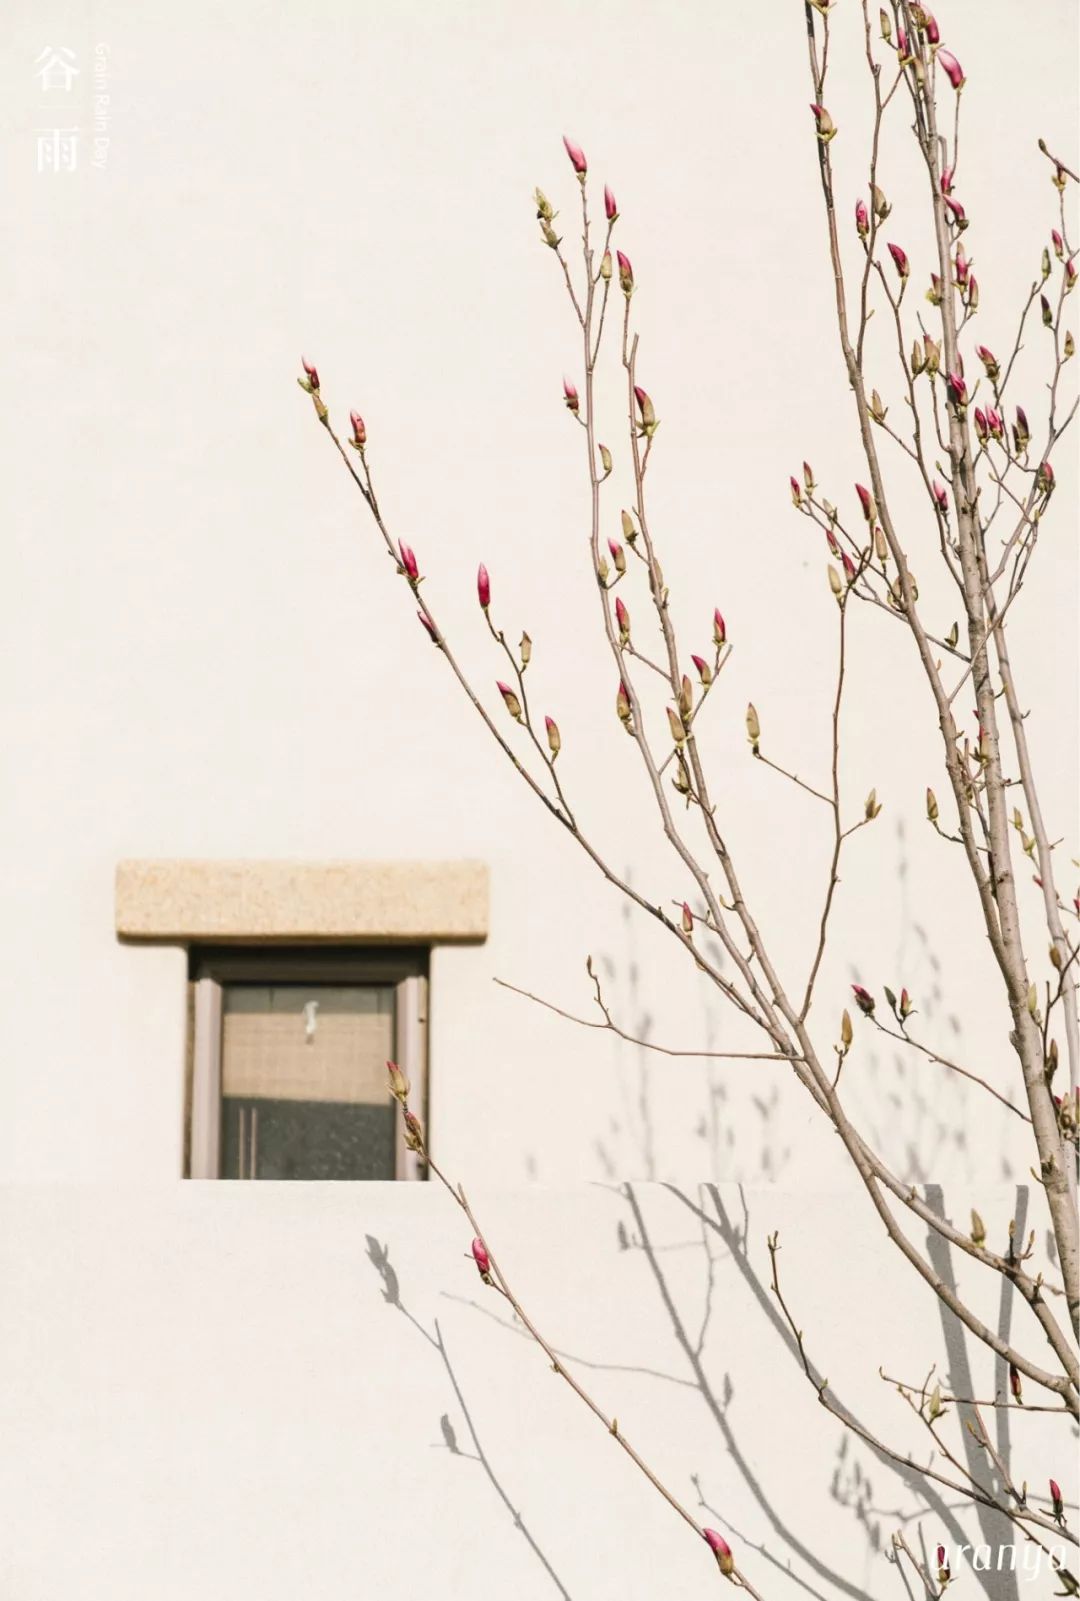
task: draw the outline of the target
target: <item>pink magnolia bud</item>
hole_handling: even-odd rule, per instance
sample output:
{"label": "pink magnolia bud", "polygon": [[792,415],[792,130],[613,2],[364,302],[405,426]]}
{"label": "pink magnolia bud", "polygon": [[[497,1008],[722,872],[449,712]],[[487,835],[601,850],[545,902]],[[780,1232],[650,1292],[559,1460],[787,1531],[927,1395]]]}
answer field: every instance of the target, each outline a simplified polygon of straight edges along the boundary
{"label": "pink magnolia bud", "polygon": [[959,406],[965,405],[967,400],[967,388],[965,378],[958,372],[951,372],[946,375],[948,388],[955,404]]}
{"label": "pink magnolia bud", "polygon": [[544,721],[550,750],[553,758],[558,755],[561,748],[561,738],[559,729],[554,719],[549,716],[545,716]]}
{"label": "pink magnolia bud", "polygon": [[621,576],[626,572],[626,556],[623,546],[613,538],[609,538],[607,543],[617,574]]}
{"label": "pink magnolia bud", "polygon": [[576,415],[579,411],[579,396],[576,387],[568,378],[564,377],[563,381],[564,399],[568,409]]}
{"label": "pink magnolia bud", "polygon": [[610,187],[605,185],[604,192],[604,204],[606,217],[609,222],[613,222],[618,217],[618,211],[616,201],[613,193]]}
{"label": "pink magnolia bud", "polygon": [[901,279],[906,281],[910,271],[908,259],[904,250],[896,244],[888,243],[888,249]]}
{"label": "pink magnolia bud", "polygon": [[993,353],[983,345],[976,345],[976,353],[983,364],[988,378],[993,382],[999,374],[999,365]]}
{"label": "pink magnolia bud", "polygon": [[478,569],[477,580],[477,587],[479,603],[482,609],[486,611],[490,607],[491,597],[491,589],[489,573],[485,565],[481,563]]}
{"label": "pink magnolia bud", "polygon": [[803,480],[808,493],[812,493],[815,487],[815,482],[812,468],[808,462],[803,460]]}
{"label": "pink magnolia bud", "polygon": [[394,1097],[403,1102],[407,1098],[409,1090],[407,1079],[395,1062],[387,1060],[386,1064],[391,1092]]}
{"label": "pink magnolia bud", "polygon": [[698,673],[703,685],[709,685],[712,681],[713,675],[711,666],[704,658],[696,654],[692,654],[691,659]]}
{"label": "pink magnolia bud", "polygon": [[1014,1364],[1010,1363],[1009,1368],[1009,1380],[1011,1392],[1015,1400],[1022,1403],[1022,1385],[1020,1373]]}
{"label": "pink magnolia bud", "polygon": [[624,644],[630,637],[630,617],[629,612],[621,597],[617,597],[615,604],[615,613],[621,640]]}
{"label": "pink magnolia bud", "polygon": [[957,225],[961,225],[966,226],[966,216],[964,208],[962,204],[950,196],[945,196],[945,204]]}
{"label": "pink magnolia bud", "polygon": [[309,382],[311,389],[316,391],[320,388],[319,381],[319,377],[316,366],[305,356],[301,357],[302,366]]}
{"label": "pink magnolia bud", "polygon": [[[942,279],[938,274],[931,273],[931,285],[926,294],[926,299],[933,305],[940,305],[943,297],[942,292]],[[925,338],[929,337],[924,335]]]}
{"label": "pink magnolia bud", "polygon": [[417,559],[411,547],[399,540],[398,545],[401,566],[411,582],[416,582],[419,577]]}
{"label": "pink magnolia bud", "polygon": [[734,1558],[730,1547],[722,1535],[710,1528],[703,1528],[703,1537],[715,1556],[721,1573],[729,1577],[734,1570]]}
{"label": "pink magnolia bud", "polygon": [[688,936],[692,935],[694,923],[693,915],[687,903],[682,903],[681,920],[682,931]]}
{"label": "pink magnolia bud", "polygon": [[634,286],[634,276],[631,262],[628,256],[620,250],[616,250],[616,256],[620,281],[620,285],[625,294],[629,295],[632,291]]}
{"label": "pink magnolia bud", "polygon": [[497,681],[497,688],[504,701],[507,710],[513,719],[520,722],[522,718],[522,709],[520,701],[512,688],[502,681]]}
{"label": "pink magnolia bud", "polygon": [[489,1254],[481,1238],[475,1237],[471,1245],[471,1251],[481,1276],[486,1279],[490,1275],[491,1267]]}
{"label": "pink magnolia bud", "polygon": [[1061,1490],[1056,1480],[1052,1478],[1048,1481],[1054,1518],[1059,1520],[1062,1518],[1064,1506]]}
{"label": "pink magnolia bud", "polygon": [[719,609],[714,609],[714,619],[713,638],[716,645],[722,647],[726,642],[727,638],[725,621]]}
{"label": "pink magnolia bud", "polygon": [[839,557],[841,553],[841,548],[831,528],[825,530],[827,543],[830,550],[834,557]]}
{"label": "pink magnolia bud", "polygon": [[1015,450],[1019,454],[1023,454],[1027,449],[1031,437],[1027,418],[1023,408],[1019,404],[1016,408],[1016,421],[1013,428],[1013,437]]}
{"label": "pink magnolia bud", "polygon": [[936,53],[936,60],[946,74],[954,90],[959,91],[963,86],[966,80],[960,64],[955,56],[947,49],[939,48]]}
{"label": "pink magnolia bud", "polygon": [[1061,233],[1056,229],[1051,229],[1051,237],[1055,255],[1058,260],[1062,260],[1064,255],[1064,243]]}
{"label": "pink magnolia bud", "polygon": [[1071,259],[1065,262],[1065,289],[1066,293],[1071,292],[1077,280],[1077,270],[1075,262]]}
{"label": "pink magnolia bud", "polygon": [[797,507],[801,506],[802,500],[802,487],[796,477],[792,475],[789,478],[792,502]]}
{"label": "pink magnolia bud", "polygon": [[943,515],[948,515],[949,505],[948,495],[946,489],[938,480],[934,479],[931,486],[934,499],[938,509]]}
{"label": "pink magnolia bud", "polygon": [[438,635],[434,624],[428,615],[422,611],[418,611],[417,614],[419,620],[434,642],[438,643]]}
{"label": "pink magnolia bud", "polygon": [[976,407],[974,413],[974,422],[977,439],[981,443],[985,443],[988,437],[989,432],[987,416],[981,408]]}
{"label": "pink magnolia bud", "polygon": [[640,411],[642,427],[647,431],[655,428],[656,420],[653,404],[647,392],[639,386],[634,386],[634,394]]}
{"label": "pink magnolia bud", "polygon": [[857,576],[855,567],[848,553],[846,551],[842,553],[841,559],[846,579],[849,584],[853,583]]}
{"label": "pink magnolia bud", "polygon": [[899,50],[899,54],[902,59],[907,58],[909,54],[907,34],[903,26],[898,26],[897,35]]}
{"label": "pink magnolia bud", "polygon": [[810,107],[816,122],[817,137],[822,143],[826,143],[834,137],[837,130],[830,115],[824,106],[813,102]]}
{"label": "pink magnolia bud", "polygon": [[936,1551],[939,1583],[945,1585],[951,1577],[951,1571],[948,1562],[944,1545],[939,1544]]}
{"label": "pink magnolia bud", "polygon": [[587,171],[587,163],[586,158],[581,148],[564,135],[563,143],[574,170],[580,176],[584,176]]}
{"label": "pink magnolia bud", "polygon": [[940,181],[940,188],[942,195],[948,196],[952,191],[954,175],[954,167],[947,167],[942,170]]}
{"label": "pink magnolia bud", "polygon": [[625,724],[629,722],[632,712],[629,690],[624,680],[620,680],[616,698],[616,710],[621,721]]}
{"label": "pink magnolia bud", "polygon": [[1004,436],[1004,421],[1000,412],[992,407],[987,407],[987,423],[992,437],[999,440]]}
{"label": "pink magnolia bud", "polygon": [[938,45],[940,42],[940,31],[935,19],[931,13],[924,11],[924,26],[928,42],[932,45]]}
{"label": "pink magnolia bud", "polygon": [[866,1015],[871,1015],[874,1011],[876,1003],[873,995],[861,985],[853,984],[852,989],[857,1004],[862,1012]]}
{"label": "pink magnolia bud", "polygon": [[1054,469],[1048,460],[1042,462],[1037,470],[1036,479],[1037,488],[1048,494],[1053,489],[1055,482]]}
{"label": "pink magnolia bud", "polygon": [[357,411],[350,411],[350,421],[353,431],[353,442],[359,447],[366,445],[366,429],[363,419]]}
{"label": "pink magnolia bud", "polygon": [[856,201],[855,210],[855,220],[858,236],[863,239],[867,238],[869,231],[869,218],[868,209],[863,199],[861,198]]}
{"label": "pink magnolia bud", "polygon": [[864,517],[867,521],[872,521],[876,516],[876,507],[873,495],[867,487],[856,483],[855,488],[861,504]]}

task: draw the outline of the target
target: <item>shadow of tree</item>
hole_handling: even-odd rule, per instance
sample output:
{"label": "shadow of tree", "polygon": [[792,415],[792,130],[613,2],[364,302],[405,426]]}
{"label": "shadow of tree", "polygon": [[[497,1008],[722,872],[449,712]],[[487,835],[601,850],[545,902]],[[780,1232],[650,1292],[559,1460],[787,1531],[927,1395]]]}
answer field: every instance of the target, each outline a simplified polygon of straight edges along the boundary
{"label": "shadow of tree", "polygon": [[445,1370],[474,1449],[472,1453],[462,1451],[458,1443],[457,1434],[448,1412],[441,1415],[439,1422],[442,1447],[459,1459],[477,1462],[520,1533],[558,1592],[567,1601],[572,1601],[572,1597],[504,1489],[482,1444],[461,1388],[438,1319],[433,1320],[433,1332],[429,1331],[403,1303],[397,1273],[389,1259],[389,1248],[371,1235],[365,1235],[367,1257],[382,1282],[383,1300],[406,1318],[420,1336],[438,1355]]}

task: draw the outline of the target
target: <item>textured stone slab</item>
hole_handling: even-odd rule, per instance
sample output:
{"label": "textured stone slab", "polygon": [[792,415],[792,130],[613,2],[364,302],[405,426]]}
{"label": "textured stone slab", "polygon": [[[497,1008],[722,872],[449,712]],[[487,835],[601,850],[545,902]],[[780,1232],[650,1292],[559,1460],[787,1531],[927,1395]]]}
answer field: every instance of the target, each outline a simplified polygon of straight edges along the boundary
{"label": "textured stone slab", "polygon": [[116,875],[116,932],[121,938],[186,941],[310,940],[367,943],[425,943],[484,940],[488,931],[488,868],[479,862],[330,862],[154,860],[120,861]]}

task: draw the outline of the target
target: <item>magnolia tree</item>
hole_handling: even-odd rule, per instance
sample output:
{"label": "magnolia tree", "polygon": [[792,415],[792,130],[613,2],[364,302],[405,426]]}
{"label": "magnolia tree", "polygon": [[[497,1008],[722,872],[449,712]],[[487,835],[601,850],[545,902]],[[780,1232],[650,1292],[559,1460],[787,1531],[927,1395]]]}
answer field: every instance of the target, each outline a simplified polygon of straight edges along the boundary
{"label": "magnolia tree", "polygon": [[[806,136],[815,141],[842,377],[836,388],[837,414],[850,396],[866,471],[852,492],[828,499],[807,462],[789,482],[795,511],[819,528],[835,618],[837,665],[831,696],[830,782],[814,788],[771,757],[753,704],[744,719],[752,754],[827,807],[833,841],[815,941],[797,978],[773,962],[769,927],[744,894],[698,729],[731,652],[724,617],[716,610],[707,655],[683,646],[646,492],[659,425],[656,402],[640,380],[633,262],[616,244],[620,212],[611,187],[597,194],[583,149],[565,138],[576,202],[570,225],[538,189],[537,218],[580,338],[580,371],[562,384],[565,406],[580,435],[588,511],[582,580],[597,590],[598,621],[611,654],[612,729],[633,742],[657,821],[691,887],[683,904],[657,905],[614,868],[583,823],[560,769],[560,727],[529,701],[530,638],[513,647],[497,622],[488,570],[476,576],[480,616],[505,664],[490,706],[466,676],[438,620],[416,552],[396,531],[375,486],[365,421],[351,412],[351,439],[336,432],[311,360],[300,381],[354,481],[426,634],[519,777],[601,873],[671,937],[759,1036],[760,1049],[718,1054],[785,1061],[796,1084],[831,1127],[894,1247],[970,1336],[991,1350],[1008,1380],[993,1397],[957,1396],[935,1383],[896,1386],[933,1442],[926,1483],[999,1515],[1048,1556],[1064,1595],[1080,1593],[1061,1551],[1078,1540],[1047,1464],[1006,1461],[984,1419],[989,1409],[1025,1407],[1058,1414],[1064,1461],[1080,1410],[1078,1362],[1077,1077],[1080,1061],[1077,997],[1080,902],[1065,895],[1026,732],[1024,688],[1010,649],[1010,625],[1053,501],[1055,449],[1075,415],[1063,377],[1075,348],[1065,311],[1078,274],[1066,220],[1068,185],[1077,175],[1040,141],[1048,177],[1046,243],[1032,242],[1034,277],[1007,347],[979,342],[977,314],[989,298],[973,271],[959,152],[965,74],[931,12],[906,0],[850,21],[863,36],[872,121],[860,193],[838,193],[832,162],[852,84],[829,84],[833,0],[806,0],[810,101]],[[881,809],[874,791],[852,812],[839,779],[849,620],[855,606],[875,608],[883,627],[902,630],[938,729],[940,769],[926,796],[927,824],[961,855],[999,979],[1000,1082],[1014,1081],[1007,1095],[914,1030],[912,998],[855,985],[847,1007],[812,1012],[846,845]],[[1045,1257],[1012,1226],[1005,1240],[991,1240],[977,1211],[953,1221],[896,1173],[848,1114],[842,1070],[859,1025],[903,1041],[1006,1105],[1024,1124],[1050,1230]],[[468,1218],[479,1277],[508,1304],[558,1373],[713,1555],[720,1575],[757,1597],[756,1578],[720,1532],[701,1525],[559,1358],[510,1284],[465,1193],[434,1161],[402,1072],[390,1064],[391,1089],[401,1106],[408,1139]],[[910,125],[909,158],[920,174],[933,251],[922,261],[893,235],[881,147],[887,118]],[[1024,1306],[1009,1338],[986,1324],[913,1235],[936,1239],[968,1258]],[[769,1239],[773,1290],[817,1399],[877,1451],[910,1469],[911,1457],[860,1426],[819,1375],[781,1290],[775,1237]],[[603,360],[620,362],[626,395],[619,452],[601,441],[596,375]],[[1014,370],[1025,337],[1045,324],[1045,389],[1039,403],[1018,404]],[[952,1578],[943,1546],[927,1561],[896,1532],[893,1551],[928,1596],[940,1595]],[[619,511],[606,490],[617,455],[629,468],[630,504]],[[913,481],[924,503],[918,521],[896,509]],[[606,1024],[616,1028],[594,973],[595,996]],[[965,1425],[975,1440],[975,1459],[959,1437]]]}

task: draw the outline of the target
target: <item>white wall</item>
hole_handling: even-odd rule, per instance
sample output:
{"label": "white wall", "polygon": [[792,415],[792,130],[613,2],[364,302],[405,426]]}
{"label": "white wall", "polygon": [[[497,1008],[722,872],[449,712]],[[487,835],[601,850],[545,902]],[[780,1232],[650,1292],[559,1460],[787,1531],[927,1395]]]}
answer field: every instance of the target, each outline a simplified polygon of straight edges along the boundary
{"label": "white wall", "polygon": [[[829,1374],[902,1427],[874,1373],[890,1361],[913,1379],[943,1354],[933,1309],[893,1262],[805,1098],[778,1069],[670,1060],[576,1029],[493,985],[499,976],[585,1014],[591,951],[619,1020],[675,1047],[735,1048],[746,1037],[646,919],[631,916],[523,792],[448,679],[294,380],[302,348],[316,356],[335,417],[362,409],[385,512],[420,554],[440,622],[485,691],[500,673],[474,604],[476,562],[492,569],[497,620],[534,636],[533,692],[563,728],[561,771],[613,865],[658,898],[681,900],[689,887],[657,834],[613,700],[585,557],[580,442],[560,403],[561,374],[577,370],[575,331],[531,212],[537,182],[570,214],[576,192],[558,138],[569,131],[616,190],[637,275],[642,374],[663,419],[650,478],[662,561],[692,649],[720,604],[736,648],[709,716],[709,743],[726,830],[779,968],[794,988],[805,971],[828,861],[825,811],[749,759],[741,717],[752,697],[776,759],[819,782],[826,769],[834,625],[820,544],[789,508],[787,474],[809,457],[827,494],[849,506],[860,469],[833,327],[799,8],[612,0],[544,5],[186,4],[37,0],[4,8],[0,156],[16,237],[1,261],[10,353],[0,443],[8,489],[0,854],[7,910],[0,1057],[4,1371],[4,1592],[23,1598],[220,1595],[553,1593],[480,1468],[439,1450],[442,1412],[466,1435],[438,1355],[380,1296],[363,1235],[389,1240],[406,1304],[428,1330],[437,1314],[494,1470],[573,1597],[695,1595],[713,1578],[701,1556],[513,1337],[459,1301],[461,1229],[434,1191],[180,1187],[184,953],[118,946],[112,934],[112,873],[119,857],[482,857],[493,869],[491,940],[434,956],[431,1139],[453,1176],[488,1192],[516,1274],[570,1348],[596,1361],[676,1369],[679,1357],[642,1253],[614,1253],[621,1201],[588,1180],[747,1181],[759,1260],[765,1230],[785,1229],[792,1288]],[[925,785],[943,787],[928,702],[901,632],[876,613],[854,618],[844,787],[853,808],[874,784],[887,809],[851,846],[814,1019],[827,1049],[852,980],[911,988],[929,1041],[1010,1089],[1007,1024],[962,865],[922,820]],[[708,1356],[713,1385],[731,1368],[735,1443],[763,1487],[755,1496],[698,1392],[628,1373],[601,1374],[606,1394],[684,1488],[698,1470],[745,1548],[758,1540],[817,1594],[853,1593],[800,1565],[802,1541],[864,1595],[898,1585],[828,1485],[840,1443],[729,1262]],[[1022,14],[1003,0],[943,0],[940,19],[968,74],[960,183],[982,290],[979,338],[1004,349],[1052,218],[1053,192],[1035,141],[1075,151],[1077,12],[1064,0]],[[925,1062],[895,1059],[864,1033],[846,1071],[850,1109],[906,1176],[945,1183],[954,1213],[1010,1214],[998,1184],[1024,1180],[1030,1160],[1011,1118]],[[1058,500],[1012,628],[1051,832],[1076,851],[1074,455],[1061,453]],[[108,47],[111,141],[106,170],[39,176],[33,139],[44,110],[32,66],[45,43]],[[866,110],[854,5],[837,8],[832,109],[845,218],[858,185]],[[929,270],[921,197],[900,122],[881,169],[916,274]],[[648,1191],[680,1295],[701,1298],[702,1261],[693,1217],[665,1191]],[[953,612],[932,584],[932,532],[912,488],[898,493],[916,569],[943,630]],[[875,1467],[872,1498],[887,1533],[904,1493]],[[1034,327],[1019,392],[1036,414],[1043,371]],[[753,1569],[769,1596],[807,1594],[761,1559]],[[901,407],[882,345],[882,393]],[[608,387],[613,448],[621,402]]]}
{"label": "white wall", "polygon": [[[0,1593],[27,1601],[123,1601],[353,1595],[647,1601],[714,1594],[714,1560],[504,1315],[467,1256],[469,1229],[443,1192],[429,1186],[190,1185],[167,1188],[6,1188],[0,1198],[0,1362],[10,1378],[0,1391],[0,1483],[5,1511]],[[470,1196],[504,1271],[574,1372],[686,1506],[729,1539],[748,1578],[771,1600],[898,1596],[902,1586],[884,1556],[896,1526],[919,1553],[1010,1538],[945,1505],[926,1509],[894,1471],[821,1410],[777,1324],[764,1235],[780,1230],[783,1289],[815,1361],[842,1403],[892,1447],[924,1460],[928,1437],[876,1370],[918,1385],[943,1346],[936,1311],[871,1223],[835,1196],[766,1189],[633,1187],[633,1204],[615,1188],[509,1190],[478,1184]],[[1075,1505],[1068,1450],[1043,1414],[1009,1412],[1014,1467],[1040,1495],[1053,1471]],[[1049,1596],[1054,1587],[1045,1567],[1039,1577],[991,1576],[991,1596]],[[991,1396],[1005,1378],[969,1346],[977,1396]],[[1003,1229],[1016,1193],[999,1189],[985,1199],[989,1227]],[[745,1257],[718,1230],[722,1220],[749,1238]],[[372,1266],[370,1244],[389,1255],[392,1285]],[[696,1366],[679,1341],[695,1346],[710,1299],[711,1313]],[[957,1561],[957,1594],[972,1594],[979,1581]],[[994,1286],[975,1305],[996,1319]],[[952,1345],[951,1373],[961,1380],[960,1350]],[[461,1454],[444,1445],[444,1416]],[[876,1295],[851,1294],[870,1278]]]}

